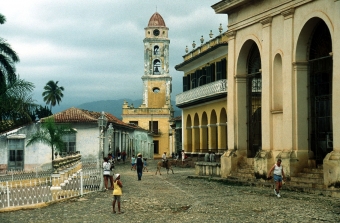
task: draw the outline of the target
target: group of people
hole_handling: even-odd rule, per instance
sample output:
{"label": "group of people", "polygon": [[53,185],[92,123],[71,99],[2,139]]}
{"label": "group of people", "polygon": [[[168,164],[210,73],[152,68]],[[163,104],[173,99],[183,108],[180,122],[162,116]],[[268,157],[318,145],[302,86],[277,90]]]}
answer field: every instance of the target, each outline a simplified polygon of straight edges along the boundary
{"label": "group of people", "polygon": [[[113,209],[113,213],[116,213],[115,209],[116,201],[118,205],[118,214],[123,213],[121,210],[121,205],[122,187],[123,187],[122,183],[120,179],[120,174],[118,173],[114,174],[113,172],[114,166],[114,160],[112,154],[108,154],[108,157],[104,157],[103,168],[103,173],[105,190],[109,189],[113,190],[113,200],[112,205]],[[110,181],[110,188],[108,188],[108,181]]]}
{"label": "group of people", "polygon": [[139,165],[137,162],[138,162],[138,157],[139,157],[142,158],[142,167],[142,172],[147,171],[148,173],[147,164],[147,158],[143,158],[142,157],[142,154],[139,153],[137,156],[137,158],[133,155],[132,154],[131,161],[131,170],[138,170],[137,167],[140,166],[141,166],[139,161]]}
{"label": "group of people", "polygon": [[216,162],[215,156],[215,152],[212,152],[210,151],[206,153],[204,157],[204,161],[207,162]]}

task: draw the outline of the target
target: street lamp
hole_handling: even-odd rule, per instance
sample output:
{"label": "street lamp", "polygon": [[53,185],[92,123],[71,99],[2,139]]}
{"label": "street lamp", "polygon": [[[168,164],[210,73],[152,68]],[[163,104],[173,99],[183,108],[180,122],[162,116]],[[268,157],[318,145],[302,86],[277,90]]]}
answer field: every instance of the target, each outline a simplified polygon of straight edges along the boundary
{"label": "street lamp", "polygon": [[111,149],[112,149],[113,134],[114,130],[112,124],[113,123],[110,123],[107,130],[108,135],[109,139],[109,147],[110,152],[114,152],[110,150]]}
{"label": "street lamp", "polygon": [[[98,118],[99,136],[99,142],[98,159],[98,168],[100,171],[101,172],[101,162],[103,158],[103,148],[104,132],[104,128],[105,128],[107,123],[107,119],[105,116],[105,114],[103,110],[101,114],[102,115]],[[100,179],[101,179],[100,183],[99,190],[102,190],[103,188],[103,183],[104,185],[103,179],[102,172],[101,174],[100,172]]]}

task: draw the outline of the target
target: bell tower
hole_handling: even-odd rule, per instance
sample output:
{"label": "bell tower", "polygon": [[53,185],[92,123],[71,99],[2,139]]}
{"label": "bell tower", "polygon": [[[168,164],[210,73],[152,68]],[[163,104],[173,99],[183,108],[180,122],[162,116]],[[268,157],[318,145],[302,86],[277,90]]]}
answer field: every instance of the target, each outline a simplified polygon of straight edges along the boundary
{"label": "bell tower", "polygon": [[149,21],[148,25],[145,29],[144,48],[144,75],[142,76],[143,84],[143,103],[146,107],[151,108],[160,108],[165,105],[170,106],[171,85],[172,78],[169,74],[169,47],[170,41],[168,37],[168,32],[169,28],[165,24],[164,20],[160,14],[156,12],[151,17]]}
{"label": "bell tower", "polygon": [[[153,143],[149,145],[138,144],[144,136],[134,136],[135,150],[144,154],[152,154],[152,158],[161,158],[161,156],[165,151],[169,155],[173,150],[171,142],[170,144],[171,130],[169,120],[173,117],[174,111],[171,104],[171,94],[172,86],[171,84],[172,78],[169,73],[169,47],[170,41],[168,37],[168,30],[162,17],[159,13],[156,12],[152,15],[146,28],[144,28],[145,36],[143,41],[144,45],[144,67],[143,74],[141,78],[143,82],[143,97],[142,104],[137,108],[125,101],[122,108],[122,121],[136,125],[148,131],[147,136],[153,138]],[[143,150],[149,149],[150,153]]]}

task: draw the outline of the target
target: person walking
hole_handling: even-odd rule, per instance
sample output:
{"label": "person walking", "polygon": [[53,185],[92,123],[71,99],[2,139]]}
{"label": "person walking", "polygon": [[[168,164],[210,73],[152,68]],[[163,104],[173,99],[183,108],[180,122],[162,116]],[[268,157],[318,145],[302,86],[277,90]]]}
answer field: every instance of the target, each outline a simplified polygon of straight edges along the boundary
{"label": "person walking", "polygon": [[122,155],[122,159],[124,164],[125,164],[126,156],[126,152],[124,150],[121,155]]}
{"label": "person walking", "polygon": [[135,155],[132,155],[131,160],[131,171],[132,169],[136,170],[136,169],[135,165],[136,159]]}
{"label": "person walking", "polygon": [[109,162],[108,163],[108,158],[105,157],[103,160],[104,160],[103,165],[103,170],[104,168],[103,174],[104,180],[105,190],[108,190],[108,181],[110,177],[110,170],[111,166]]}
{"label": "person walking", "polygon": [[114,186],[113,197],[112,208],[113,206],[113,213],[116,213],[115,208],[116,200],[118,204],[118,214],[125,213],[121,211],[121,205],[122,187],[123,187],[122,183],[120,179],[120,174],[116,173],[118,174],[115,174]]}
{"label": "person walking", "polygon": [[279,198],[281,197],[280,192],[280,190],[282,186],[282,179],[286,180],[285,179],[285,174],[284,176],[283,166],[281,164],[282,160],[279,158],[277,161],[277,163],[273,165],[273,166],[270,170],[268,174],[267,178],[270,178],[271,173],[274,172],[274,177],[275,187],[277,188],[274,188],[274,194]]}
{"label": "person walking", "polygon": [[182,163],[182,167],[184,165],[185,159],[185,154],[183,149],[181,153]]}
{"label": "person walking", "polygon": [[142,154],[140,153],[138,153],[137,158],[136,164],[137,168],[137,172],[138,180],[140,181],[142,176],[143,168]]}

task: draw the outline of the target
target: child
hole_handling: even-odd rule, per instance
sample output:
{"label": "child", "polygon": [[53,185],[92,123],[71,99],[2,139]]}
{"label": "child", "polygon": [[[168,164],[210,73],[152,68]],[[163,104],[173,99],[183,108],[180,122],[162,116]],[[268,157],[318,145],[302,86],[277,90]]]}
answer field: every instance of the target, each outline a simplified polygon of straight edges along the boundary
{"label": "child", "polygon": [[147,164],[147,158],[143,158],[143,162],[144,166],[143,171],[147,171],[148,173]]}
{"label": "child", "polygon": [[118,206],[118,214],[125,213],[121,211],[121,206],[120,204],[122,192],[122,188],[123,186],[121,181],[120,180],[120,174],[115,174],[114,186],[113,197],[114,195],[112,204],[113,208],[113,213],[116,213],[115,208],[115,204],[117,200]]}
{"label": "child", "polygon": [[136,170],[135,164],[136,160],[135,155],[132,155],[131,160],[131,171],[132,169]]}

